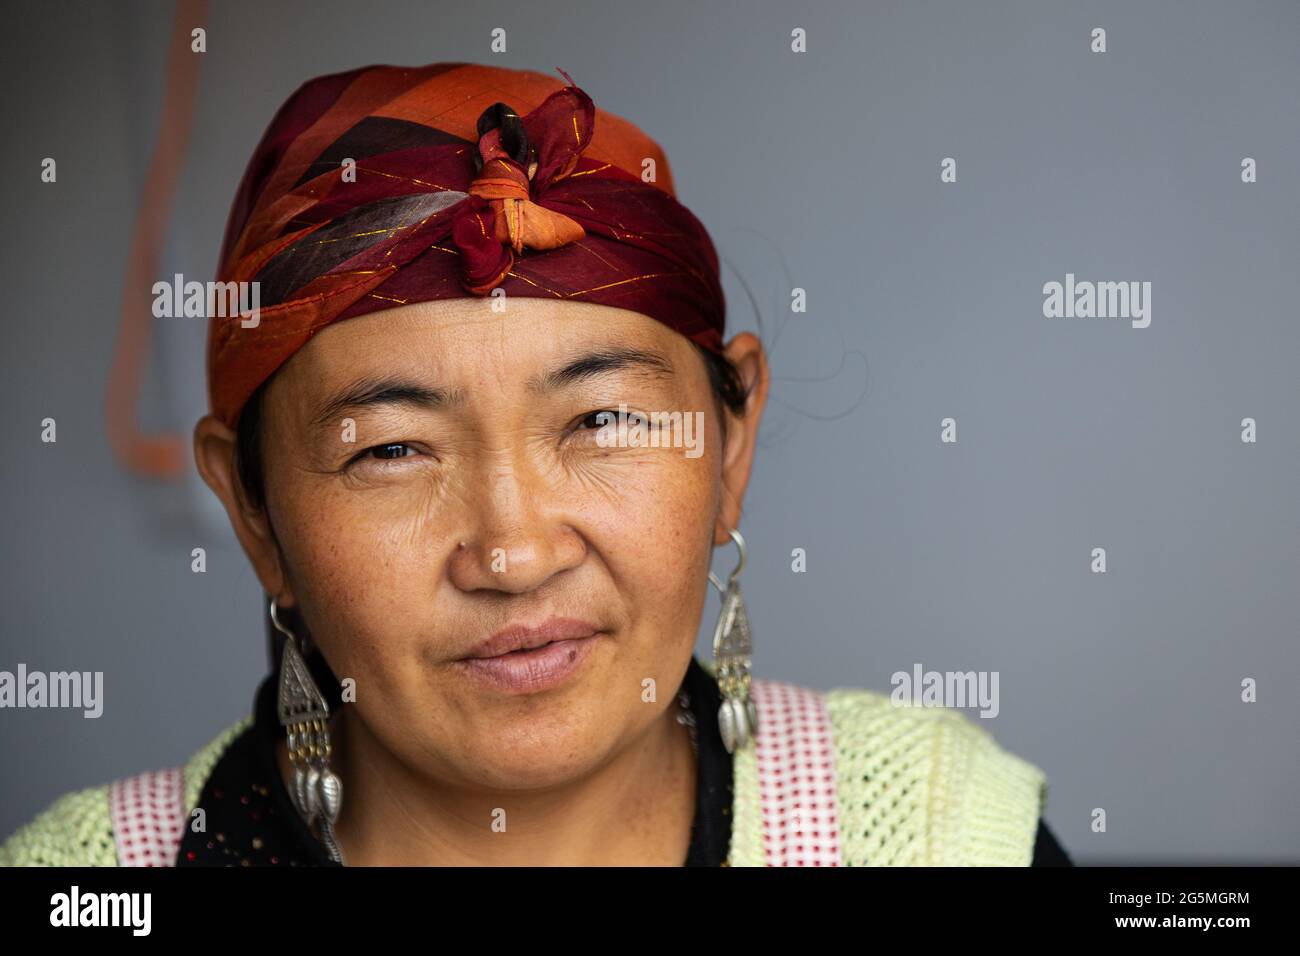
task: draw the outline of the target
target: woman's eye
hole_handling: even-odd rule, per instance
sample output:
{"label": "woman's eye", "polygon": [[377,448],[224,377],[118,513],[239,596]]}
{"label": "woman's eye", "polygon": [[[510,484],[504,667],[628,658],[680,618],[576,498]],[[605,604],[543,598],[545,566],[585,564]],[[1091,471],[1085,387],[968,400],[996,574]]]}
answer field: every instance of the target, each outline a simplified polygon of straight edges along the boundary
{"label": "woman's eye", "polygon": [[403,443],[387,443],[370,448],[361,456],[364,458],[372,456],[381,460],[390,460],[405,457],[409,457],[408,452],[414,453],[414,449]]}
{"label": "woman's eye", "polygon": [[617,411],[605,409],[591,412],[579,420],[578,425],[579,429],[598,429],[617,424],[618,416]]}
{"label": "woman's eye", "polygon": [[358,453],[343,466],[345,470],[374,477],[404,475],[421,466],[435,464],[438,460],[430,448],[422,443],[386,442],[369,447]]}

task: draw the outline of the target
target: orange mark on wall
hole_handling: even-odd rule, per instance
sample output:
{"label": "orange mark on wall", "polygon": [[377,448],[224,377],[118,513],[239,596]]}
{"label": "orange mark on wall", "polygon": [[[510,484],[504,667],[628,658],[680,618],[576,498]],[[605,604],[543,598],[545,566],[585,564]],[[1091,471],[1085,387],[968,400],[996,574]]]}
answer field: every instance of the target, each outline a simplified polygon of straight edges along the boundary
{"label": "orange mark on wall", "polygon": [[105,409],[108,440],[117,458],[128,471],[148,477],[174,478],[183,471],[188,442],[175,433],[144,434],[138,425],[137,406],[152,337],[152,284],[158,272],[161,251],[191,129],[200,58],[206,54],[191,52],[191,31],[206,24],[206,0],[178,0],[166,68],[163,111],[135,226],[124,285],[119,333],[108,377]]}

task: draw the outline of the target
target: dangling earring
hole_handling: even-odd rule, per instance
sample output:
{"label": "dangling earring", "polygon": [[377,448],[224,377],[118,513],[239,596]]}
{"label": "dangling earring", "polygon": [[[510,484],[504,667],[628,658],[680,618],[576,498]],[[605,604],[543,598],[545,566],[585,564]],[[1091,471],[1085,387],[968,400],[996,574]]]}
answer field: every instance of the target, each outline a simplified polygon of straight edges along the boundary
{"label": "dangling earring", "polygon": [[746,560],[745,541],[738,531],[730,528],[729,533],[739,550],[739,562],[729,577],[726,587],[710,570],[709,580],[722,596],[722,604],[713,642],[716,676],[723,698],[718,717],[719,732],[726,748],[730,754],[744,748],[757,735],[758,719],[755,705],[750,696],[752,642],[751,631],[738,580]]}
{"label": "dangling earring", "polygon": [[324,845],[334,861],[341,863],[341,852],[332,830],[341,808],[342,783],[328,766],[331,749],[328,724],[329,716],[328,704],[311,675],[295,635],[281,624],[278,618],[276,599],[271,599],[270,616],[274,627],[285,635],[278,690],[278,713],[280,722],[287,732],[289,757],[293,768],[293,781],[290,790],[291,800],[310,828],[319,822]]}

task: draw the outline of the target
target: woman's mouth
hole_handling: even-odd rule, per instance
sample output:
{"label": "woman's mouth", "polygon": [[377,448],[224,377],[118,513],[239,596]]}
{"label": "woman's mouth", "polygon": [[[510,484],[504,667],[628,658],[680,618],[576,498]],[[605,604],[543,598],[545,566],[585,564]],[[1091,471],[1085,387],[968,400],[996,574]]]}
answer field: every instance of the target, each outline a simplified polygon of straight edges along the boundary
{"label": "woman's mouth", "polygon": [[457,667],[469,676],[496,688],[511,693],[535,693],[558,686],[574,674],[588,657],[602,633],[589,623],[572,619],[551,618],[539,625],[513,625],[497,633],[479,645],[467,656],[455,662]]}

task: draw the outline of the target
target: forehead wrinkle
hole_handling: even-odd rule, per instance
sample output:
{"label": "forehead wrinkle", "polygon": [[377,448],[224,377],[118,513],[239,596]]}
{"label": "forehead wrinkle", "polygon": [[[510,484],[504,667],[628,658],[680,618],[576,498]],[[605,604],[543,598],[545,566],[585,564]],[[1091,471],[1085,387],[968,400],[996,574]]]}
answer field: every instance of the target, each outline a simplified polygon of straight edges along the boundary
{"label": "forehead wrinkle", "polygon": [[467,396],[464,389],[441,387],[400,374],[390,374],[377,376],[364,376],[344,386],[332,395],[309,420],[309,427],[318,428],[331,427],[339,414],[349,410],[400,405],[432,409],[457,407],[465,405]]}
{"label": "forehead wrinkle", "polygon": [[528,382],[528,390],[539,393],[554,390],[602,375],[627,372],[637,376],[658,380],[675,378],[675,369],[671,361],[658,351],[627,347],[597,348],[552,371],[532,376]]}

